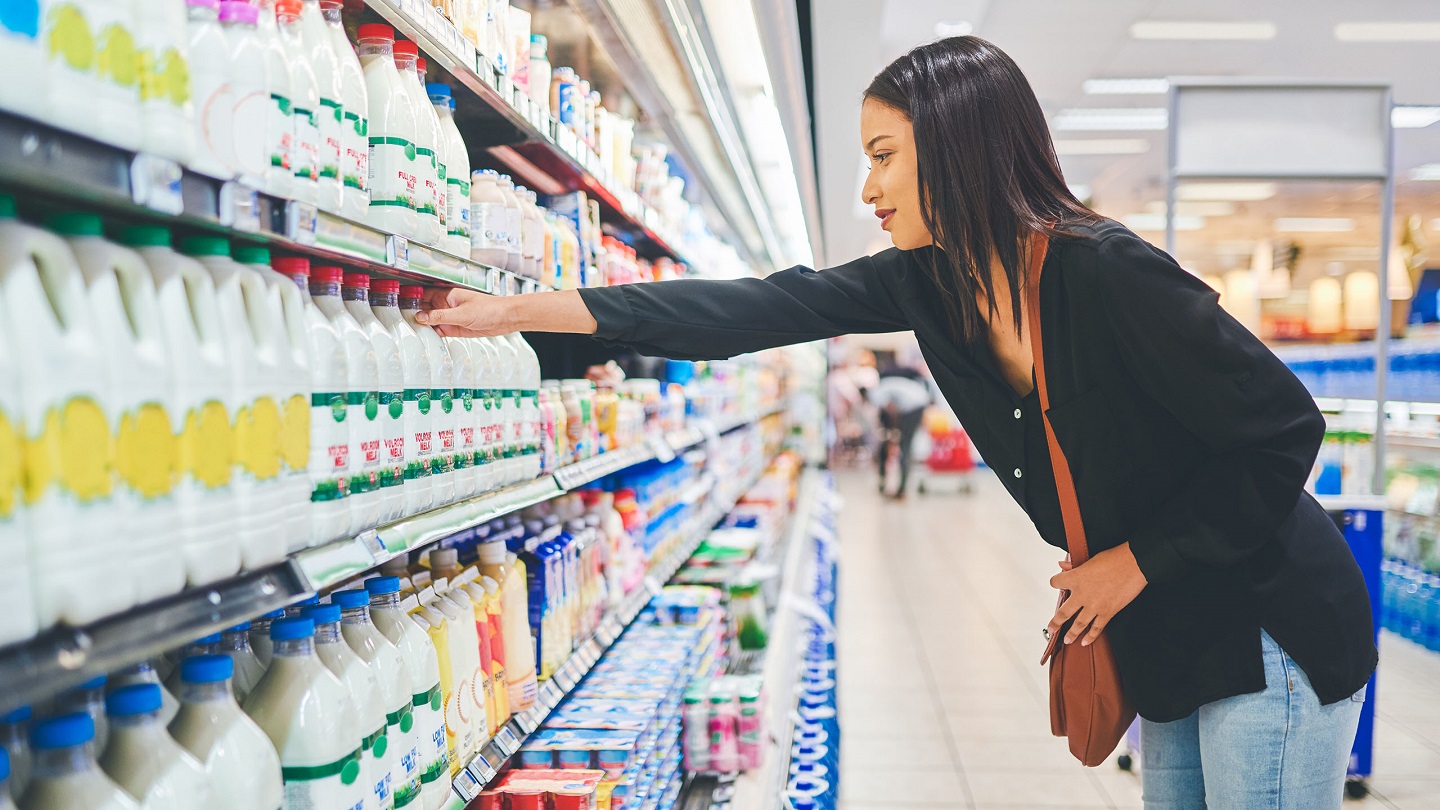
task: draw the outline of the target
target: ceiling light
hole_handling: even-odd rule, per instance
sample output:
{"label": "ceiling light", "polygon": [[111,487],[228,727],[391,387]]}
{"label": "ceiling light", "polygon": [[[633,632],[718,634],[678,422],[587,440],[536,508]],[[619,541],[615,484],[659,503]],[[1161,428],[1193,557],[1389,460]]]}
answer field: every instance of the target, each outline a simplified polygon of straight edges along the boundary
{"label": "ceiling light", "polygon": [[1140,40],[1270,40],[1275,38],[1277,29],[1274,23],[1264,22],[1158,21],[1145,21],[1132,24],[1130,31],[1132,38]]}
{"label": "ceiling light", "polygon": [[1234,182],[1232,183],[1187,183],[1177,187],[1177,199],[1185,201],[1207,201],[1252,202],[1270,199],[1278,192],[1275,183],[1261,182]]}
{"label": "ceiling light", "polygon": [[1289,217],[1274,219],[1273,226],[1275,231],[1280,232],[1305,233],[1346,233],[1355,231],[1355,221],[1350,218],[1299,217]]}
{"label": "ceiling light", "polygon": [[1392,109],[1392,126],[1396,128],[1423,128],[1440,121],[1440,107],[1432,106],[1398,105]]}
{"label": "ceiling light", "polygon": [[1410,171],[1410,179],[1414,181],[1440,181],[1440,163],[1427,163],[1416,167]]}
{"label": "ceiling light", "polygon": [[1167,93],[1169,89],[1169,80],[1162,78],[1108,78],[1106,79],[1090,79],[1083,82],[1083,90],[1086,94],[1099,95],[1154,95]]}
{"label": "ceiling light", "polygon": [[1057,155],[1106,155],[1139,154],[1148,152],[1150,145],[1147,140],[1140,138],[1132,139],[1064,139],[1053,141]]}
{"label": "ceiling light", "polygon": [[1414,21],[1410,22],[1351,22],[1337,24],[1334,29],[1335,39],[1342,42],[1427,42],[1440,41],[1440,22],[1430,21]]}
{"label": "ceiling light", "polygon": [[[1233,215],[1236,209],[1234,203],[1226,201],[1180,201],[1175,204],[1177,216],[1223,217]],[[1166,204],[1162,201],[1154,201],[1147,204],[1145,208],[1146,212],[1164,214]]]}
{"label": "ceiling light", "polygon": [[934,32],[937,37],[948,37],[965,36],[970,34],[974,31],[972,23],[965,21],[943,21],[935,23]]}
{"label": "ceiling light", "polygon": [[1168,111],[1163,108],[1074,108],[1060,111],[1055,117],[1054,128],[1060,131],[1136,131],[1165,130],[1168,122]]}
{"label": "ceiling light", "polygon": [[[1144,213],[1136,213],[1121,217],[1122,223],[1134,231],[1162,232],[1166,230],[1166,218],[1164,214]],[[1205,218],[1197,216],[1176,216],[1175,221],[1175,230],[1180,231],[1196,231],[1202,229],[1205,224]]]}

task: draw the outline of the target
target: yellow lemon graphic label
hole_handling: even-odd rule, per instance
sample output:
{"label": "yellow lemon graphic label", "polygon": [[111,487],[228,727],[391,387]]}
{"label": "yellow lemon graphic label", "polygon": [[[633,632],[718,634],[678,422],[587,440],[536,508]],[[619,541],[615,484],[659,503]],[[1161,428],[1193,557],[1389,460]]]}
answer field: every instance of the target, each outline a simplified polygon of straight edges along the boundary
{"label": "yellow lemon graphic label", "polygon": [[173,106],[182,107],[191,102],[191,79],[185,55],[176,49],[172,48],[166,50],[162,56],[158,68],[158,77],[159,91],[163,93]]}
{"label": "yellow lemon graphic label", "polygon": [[139,78],[139,62],[133,36],[129,31],[117,24],[112,24],[104,29],[100,36],[100,42],[98,68],[101,77],[127,88],[136,86]]}
{"label": "yellow lemon graphic label", "polygon": [[17,498],[17,492],[21,486],[23,449],[22,439],[18,431],[5,412],[0,411],[0,518],[6,518],[14,514]]}
{"label": "yellow lemon graphic label", "polygon": [[242,467],[258,480],[268,480],[274,478],[279,472],[281,457],[281,443],[280,438],[281,424],[280,411],[274,400],[268,397],[260,397],[239,413],[236,422],[236,457]]}
{"label": "yellow lemon graphic label", "polygon": [[281,433],[281,456],[288,468],[292,470],[303,471],[308,468],[310,453],[310,435],[311,423],[310,406],[304,395],[296,395],[286,401],[282,418]]}
{"label": "yellow lemon graphic label", "polygon": [[234,456],[234,435],[226,410],[221,403],[212,400],[203,404],[200,408],[190,411],[180,441],[181,471],[191,475],[207,488],[214,489],[227,485],[230,481]]}
{"label": "yellow lemon graphic label", "polygon": [[176,479],[177,442],[168,413],[158,404],[148,402],[134,412],[124,416],[116,443],[116,466],[121,479],[145,499],[152,499],[171,493]]}
{"label": "yellow lemon graphic label", "polygon": [[164,90],[161,84],[158,61],[155,53],[149,49],[142,49],[137,54],[140,89],[140,98],[142,102],[155,100],[162,97]]}
{"label": "yellow lemon graphic label", "polygon": [[94,38],[84,14],[76,6],[67,4],[52,7],[47,15],[46,26],[49,32],[46,43],[50,59],[58,58],[75,70],[88,73],[94,69],[96,48]]}
{"label": "yellow lemon graphic label", "polygon": [[[114,456],[113,438],[104,412],[93,399],[82,397],[67,402],[61,415],[59,426],[59,481],[62,487],[72,493],[83,503],[108,497],[113,488]],[[50,425],[47,418],[47,432]]]}

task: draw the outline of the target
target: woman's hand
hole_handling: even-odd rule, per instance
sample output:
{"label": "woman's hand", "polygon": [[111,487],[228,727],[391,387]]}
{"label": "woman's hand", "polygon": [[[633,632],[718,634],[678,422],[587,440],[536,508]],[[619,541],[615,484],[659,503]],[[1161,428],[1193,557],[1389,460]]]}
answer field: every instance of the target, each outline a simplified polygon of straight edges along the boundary
{"label": "woman's hand", "polygon": [[507,299],[460,288],[430,288],[425,291],[422,310],[417,316],[417,320],[434,328],[444,337],[488,337],[508,334],[516,330],[507,326]]}
{"label": "woman's hand", "polygon": [[1078,567],[1066,561],[1059,563],[1063,571],[1050,579],[1051,587],[1070,593],[1067,599],[1060,605],[1046,629],[1048,637],[1058,632],[1073,616],[1075,620],[1064,639],[1066,645],[1080,639],[1082,646],[1088,646],[1098,638],[1112,618],[1139,595],[1148,583],[1135,560],[1128,543],[1101,552]]}

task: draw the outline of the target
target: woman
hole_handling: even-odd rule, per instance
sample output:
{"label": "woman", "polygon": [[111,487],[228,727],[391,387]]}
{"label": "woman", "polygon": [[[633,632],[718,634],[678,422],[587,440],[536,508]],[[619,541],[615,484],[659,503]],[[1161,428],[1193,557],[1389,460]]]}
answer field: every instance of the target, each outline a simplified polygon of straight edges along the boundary
{"label": "woman", "polygon": [[1018,67],[997,47],[971,36],[923,45],[888,66],[865,91],[861,114],[862,141],[872,167],[862,192],[897,247],[821,273],[798,267],[762,279],[678,281],[497,299],[456,290],[434,294],[427,320],[450,335],[491,335],[520,330],[584,333],[649,354],[703,360],[848,333],[914,330],[938,385],[981,453],[1048,543],[1064,549],[1065,536],[1036,390],[1025,301],[1031,259],[1044,256],[1039,312],[1054,432],[1072,468],[1093,558],[1050,581],[1071,595],[1056,611],[1047,633],[1073,620],[1064,642],[1086,644],[1108,632],[1127,694],[1143,716],[1142,764],[1147,808],[1338,808],[1364,690],[1377,659],[1366,587],[1346,543],[1325,511],[1303,490],[1325,426],[1304,386],[1256,338],[1218,307],[1216,295],[1162,252],[1083,206],[1066,188],[1038,101]]}

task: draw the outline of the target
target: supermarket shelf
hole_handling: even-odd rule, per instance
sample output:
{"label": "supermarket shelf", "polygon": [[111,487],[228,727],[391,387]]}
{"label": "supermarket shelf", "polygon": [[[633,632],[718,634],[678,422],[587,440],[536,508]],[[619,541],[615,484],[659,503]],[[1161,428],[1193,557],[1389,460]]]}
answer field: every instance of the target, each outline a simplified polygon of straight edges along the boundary
{"label": "supermarket shelf", "polygon": [[1440,437],[1413,435],[1386,431],[1385,438],[1387,449],[1394,450],[1400,449],[1435,450],[1440,450]]}
{"label": "supermarket shelf", "polygon": [[[1274,349],[1276,355],[1292,369],[1315,397],[1374,400],[1375,396],[1375,342],[1367,342],[1312,346],[1282,346]],[[1440,402],[1440,341],[1431,336],[1389,341],[1388,369],[1386,397],[1391,400],[1418,402]]]}
{"label": "supermarket shelf", "polygon": [[1355,495],[1319,495],[1314,497],[1322,507],[1331,512],[1351,510],[1384,511],[1387,507],[1388,502],[1385,495]]}
{"label": "supermarket shelf", "polygon": [[707,504],[692,520],[693,534],[669,555],[653,566],[643,582],[621,605],[604,619],[598,631],[574,651],[569,658],[541,688],[536,705],[514,717],[496,734],[466,766],[454,782],[455,791],[463,801],[473,800],[496,775],[505,762],[519,750],[530,734],[540,727],[549,714],[584,677],[651,599],[694,552],[717,523],[734,508],[740,497],[751,488],[763,473],[763,468],[742,486]]}

